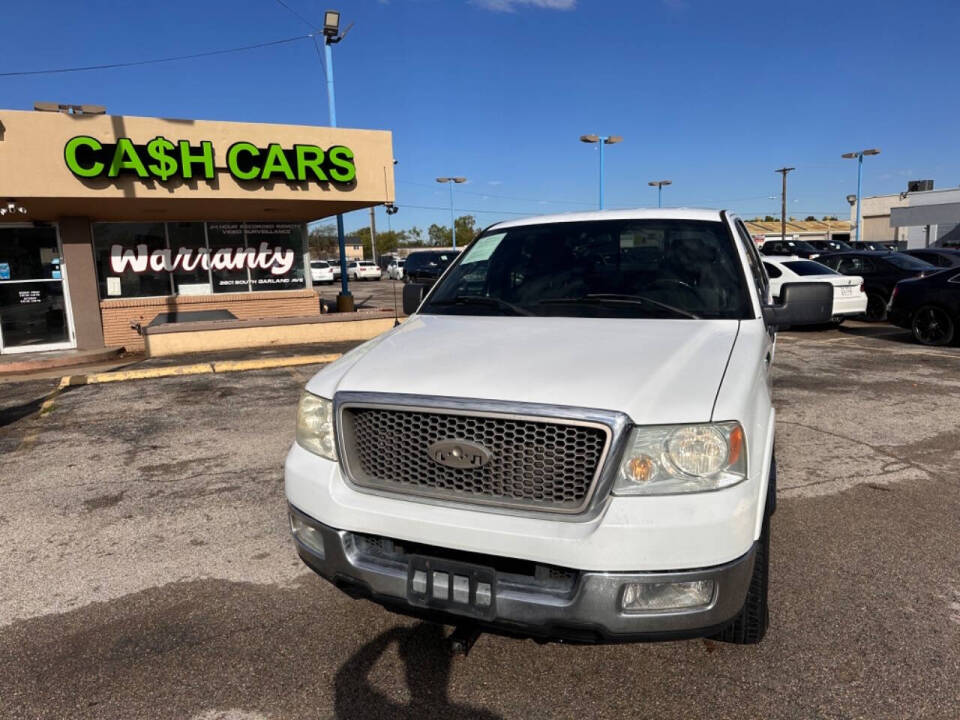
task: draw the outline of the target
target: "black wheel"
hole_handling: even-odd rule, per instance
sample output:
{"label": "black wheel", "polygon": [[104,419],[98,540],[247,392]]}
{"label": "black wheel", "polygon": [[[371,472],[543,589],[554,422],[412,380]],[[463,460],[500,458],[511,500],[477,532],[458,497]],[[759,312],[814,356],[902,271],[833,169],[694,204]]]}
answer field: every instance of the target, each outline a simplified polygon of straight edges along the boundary
{"label": "black wheel", "polygon": [[770,514],[765,512],[760,538],[757,543],[752,577],[744,606],[735,618],[719,633],[713,639],[723,642],[742,645],[757,644],[764,638],[769,623],[768,594],[769,541]]}
{"label": "black wheel", "polygon": [[865,313],[866,321],[875,322],[883,321],[886,317],[886,299],[880,294],[872,292],[868,294],[868,301]]}
{"label": "black wheel", "polygon": [[933,346],[942,346],[950,344],[953,340],[955,333],[955,325],[949,314],[943,309],[936,306],[928,305],[922,307],[914,314],[911,326],[912,334],[917,341],[923,344]]}

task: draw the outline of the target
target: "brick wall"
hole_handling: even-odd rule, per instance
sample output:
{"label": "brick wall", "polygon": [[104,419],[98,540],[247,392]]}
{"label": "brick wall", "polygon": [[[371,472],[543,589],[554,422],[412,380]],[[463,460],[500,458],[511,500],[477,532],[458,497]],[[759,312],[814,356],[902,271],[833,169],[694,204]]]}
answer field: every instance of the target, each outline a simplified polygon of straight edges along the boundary
{"label": "brick wall", "polygon": [[186,296],[101,300],[100,305],[103,327],[104,342],[107,347],[123,346],[130,351],[144,350],[144,340],[130,324],[148,325],[159,313],[226,309],[239,319],[254,319],[319,315],[319,300],[312,290],[299,290]]}

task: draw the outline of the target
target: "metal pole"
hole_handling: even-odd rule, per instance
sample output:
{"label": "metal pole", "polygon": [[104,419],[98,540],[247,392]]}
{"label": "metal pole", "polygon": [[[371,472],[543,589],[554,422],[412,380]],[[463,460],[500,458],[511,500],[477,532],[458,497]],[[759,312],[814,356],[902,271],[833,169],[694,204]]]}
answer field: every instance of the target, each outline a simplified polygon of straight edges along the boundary
{"label": "metal pole", "polygon": [[861,205],[862,173],[863,151],[858,154],[858,173],[856,218],[855,233],[855,243],[859,244],[861,237],[860,229],[862,220]]}
{"label": "metal pole", "polygon": [[376,236],[375,213],[374,207],[370,207],[370,227],[372,260],[377,263],[376,246]]}
{"label": "metal pole", "polygon": [[787,173],[795,169],[793,168],[785,167],[775,170],[782,175],[781,215],[781,240],[786,241],[786,212],[787,202],[786,198],[787,194]]}
{"label": "metal pole", "polygon": [[456,250],[456,240],[455,217],[454,210],[453,187],[453,180],[449,180],[448,183],[450,191],[450,204],[452,228],[452,244],[453,250]]}
{"label": "metal pole", "polygon": [[658,184],[658,208],[662,208],[662,184]]}
{"label": "metal pole", "polygon": [[606,138],[607,137],[601,136],[598,141],[599,149],[599,209],[604,210],[604,146]]}
{"label": "metal pole", "polygon": [[[348,284],[344,226],[342,214],[336,214],[339,254],[341,273],[341,296],[344,300],[338,297],[338,310],[353,310],[353,304]],[[324,44],[325,54],[325,68],[327,87],[330,127],[337,127],[335,101],[335,94],[331,45],[325,40]]]}

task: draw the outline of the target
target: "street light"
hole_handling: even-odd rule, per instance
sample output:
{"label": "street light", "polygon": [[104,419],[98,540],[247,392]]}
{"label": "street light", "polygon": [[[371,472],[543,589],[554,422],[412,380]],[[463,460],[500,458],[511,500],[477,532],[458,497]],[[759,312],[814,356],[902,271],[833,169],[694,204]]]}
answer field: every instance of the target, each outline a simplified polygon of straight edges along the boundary
{"label": "street light", "polygon": [[450,190],[450,205],[452,228],[452,244],[453,250],[456,250],[456,235],[454,209],[453,192],[453,185],[465,183],[467,179],[466,177],[440,177],[436,178],[436,182],[441,183],[448,183]]}
{"label": "street light", "polygon": [[651,181],[647,184],[658,188],[658,208],[662,208],[662,187],[671,185],[673,181],[667,180],[662,180],[658,181]]}
{"label": "street light", "polygon": [[604,209],[604,145],[609,144],[615,144],[623,140],[622,136],[600,136],[591,134],[579,136],[582,143],[597,143],[599,146],[599,209]]}
{"label": "street light", "polygon": [[858,163],[858,175],[856,201],[855,241],[855,243],[859,243],[862,215],[861,209],[862,171],[863,157],[866,156],[878,155],[881,150],[874,148],[859,151],[841,154],[843,159],[857,159]]}
{"label": "street light", "polygon": [[[325,68],[327,87],[330,127],[337,127],[332,56],[332,45],[337,43],[344,37],[339,33],[340,12],[329,10],[325,12],[323,25]],[[346,257],[344,224],[342,214],[338,213],[336,216],[341,277],[341,291],[337,297],[337,312],[349,312],[355,309],[354,301],[349,289]]]}

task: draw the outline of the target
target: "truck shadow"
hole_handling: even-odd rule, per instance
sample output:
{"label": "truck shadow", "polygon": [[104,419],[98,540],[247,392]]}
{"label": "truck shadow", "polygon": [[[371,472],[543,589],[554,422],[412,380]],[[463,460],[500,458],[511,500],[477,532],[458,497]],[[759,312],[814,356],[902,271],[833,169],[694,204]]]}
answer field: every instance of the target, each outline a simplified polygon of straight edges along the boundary
{"label": "truck shadow", "polygon": [[[382,633],[360,648],[339,670],[335,679],[335,715],[342,720],[373,717],[418,720],[425,718],[459,718],[481,720],[495,720],[501,716],[489,711],[453,702],[448,697],[448,685],[450,676],[452,657],[447,647],[442,626],[420,623],[412,627],[396,627]],[[370,683],[370,674],[375,664],[393,643],[397,644],[400,657],[403,663],[411,702],[403,704],[392,701]]]}

